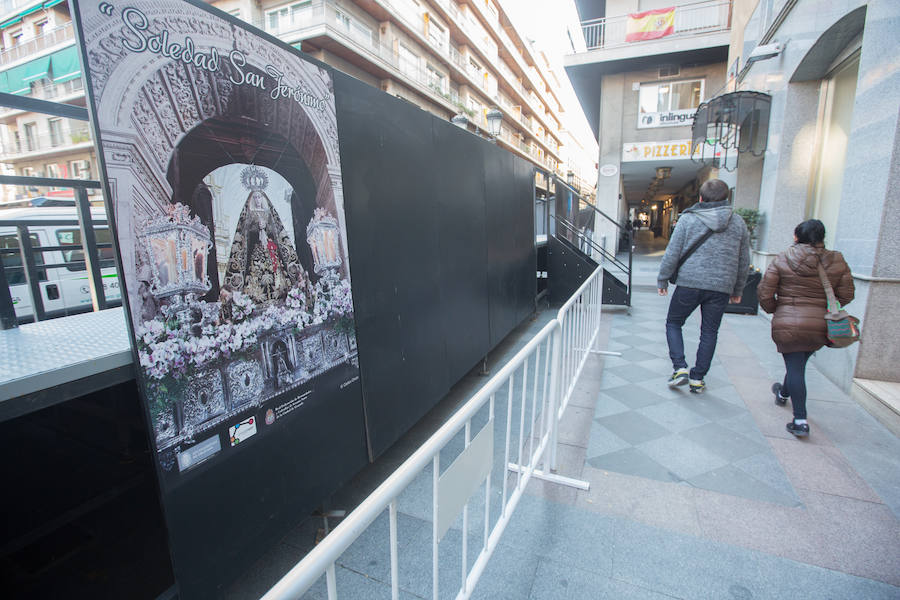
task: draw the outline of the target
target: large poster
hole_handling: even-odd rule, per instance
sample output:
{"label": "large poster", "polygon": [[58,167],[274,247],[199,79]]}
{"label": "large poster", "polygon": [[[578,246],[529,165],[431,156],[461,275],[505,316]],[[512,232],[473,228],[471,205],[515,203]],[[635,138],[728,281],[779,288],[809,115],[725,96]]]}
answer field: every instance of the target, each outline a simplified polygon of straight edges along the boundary
{"label": "large poster", "polygon": [[337,393],[360,392],[333,87],[329,72],[218,14],[180,0],[133,0],[126,3],[78,2],[78,12],[94,115],[113,208],[142,385],[164,488],[179,485],[192,471],[220,462],[294,419],[310,404],[326,402]]}

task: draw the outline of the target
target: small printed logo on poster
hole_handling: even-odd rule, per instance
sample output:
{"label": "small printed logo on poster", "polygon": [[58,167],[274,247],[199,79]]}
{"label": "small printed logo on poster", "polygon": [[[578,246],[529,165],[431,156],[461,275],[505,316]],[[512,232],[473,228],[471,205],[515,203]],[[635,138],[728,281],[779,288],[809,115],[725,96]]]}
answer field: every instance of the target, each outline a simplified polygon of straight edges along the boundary
{"label": "small printed logo on poster", "polygon": [[215,435],[199,443],[192,447],[177,454],[177,460],[180,472],[187,470],[209,459],[220,451],[221,447],[218,435]]}
{"label": "small printed logo on poster", "polygon": [[241,442],[246,440],[257,433],[256,421],[255,417],[252,416],[228,428],[229,432],[231,446],[234,446]]}
{"label": "small printed logo on poster", "polygon": [[270,408],[266,411],[265,416],[265,421],[266,425],[272,425],[275,421],[275,413],[273,409]]}

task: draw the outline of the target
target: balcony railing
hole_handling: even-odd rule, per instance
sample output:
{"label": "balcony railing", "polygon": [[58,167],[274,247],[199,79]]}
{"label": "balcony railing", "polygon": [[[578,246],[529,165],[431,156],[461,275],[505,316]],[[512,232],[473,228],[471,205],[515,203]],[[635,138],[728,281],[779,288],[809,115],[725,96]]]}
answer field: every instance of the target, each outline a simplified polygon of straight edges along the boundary
{"label": "balcony railing", "polygon": [[7,49],[0,53],[0,66],[6,65],[11,63],[34,55],[45,49],[53,47],[66,41],[74,39],[73,24],[70,22],[53,29],[41,35]]}
{"label": "balcony railing", "polygon": [[46,133],[30,136],[24,135],[21,139],[0,145],[0,161],[28,154],[53,150],[59,148],[64,148],[77,144],[91,141],[90,129],[86,128],[77,129],[56,133]]}
{"label": "balcony railing", "polygon": [[[727,31],[730,27],[730,23],[732,0],[705,0],[698,2],[675,6],[674,33],[664,39],[721,31]],[[629,15],[608,17],[582,22],[582,28],[587,50],[605,49],[624,46],[641,42],[626,42],[625,38]]]}

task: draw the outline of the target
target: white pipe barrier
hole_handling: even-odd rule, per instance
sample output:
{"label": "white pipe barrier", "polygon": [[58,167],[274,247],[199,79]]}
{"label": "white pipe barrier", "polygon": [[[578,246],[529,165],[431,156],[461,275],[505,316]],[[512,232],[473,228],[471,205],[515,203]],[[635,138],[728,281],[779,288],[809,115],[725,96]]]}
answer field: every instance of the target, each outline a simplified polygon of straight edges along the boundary
{"label": "white pipe barrier", "polygon": [[[549,446],[551,463],[555,462],[559,422],[599,330],[601,312],[602,268],[598,267],[560,310],[556,318],[549,322],[505,365],[411,456],[275,585],[260,600],[298,599],[325,574],[328,600],[338,599],[335,562],[376,519],[388,509],[392,599],[399,600],[399,562],[397,538],[398,500],[405,489],[431,465],[432,469],[433,522],[432,547],[433,599],[439,598],[439,543],[457,517],[462,513],[461,570],[457,600],[469,599],[532,475],[569,485],[573,481],[537,470]],[[483,509],[484,527],[480,551],[472,567],[468,572],[469,505],[471,497],[482,488],[485,500]],[[494,463],[494,437],[503,435],[504,453],[499,515],[491,527],[492,478]],[[464,432],[463,448],[448,467],[441,472],[441,452],[460,432]],[[495,422],[495,412],[503,412],[504,425]],[[485,422],[473,437],[473,422]],[[530,406],[527,397],[529,386],[532,392]]]}

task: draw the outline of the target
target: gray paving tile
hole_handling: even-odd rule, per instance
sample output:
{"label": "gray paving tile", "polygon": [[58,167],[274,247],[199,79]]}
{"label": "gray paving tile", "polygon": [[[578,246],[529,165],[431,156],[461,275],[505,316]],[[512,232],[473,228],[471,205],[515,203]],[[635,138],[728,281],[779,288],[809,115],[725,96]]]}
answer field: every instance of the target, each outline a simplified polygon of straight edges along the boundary
{"label": "gray paving tile", "polygon": [[512,517],[504,534],[504,543],[533,553],[542,557],[607,576],[611,573],[612,567],[614,520],[608,517],[524,495]]}
{"label": "gray paving tile", "polygon": [[702,393],[698,394],[685,393],[681,397],[673,398],[673,402],[685,408],[693,411],[703,416],[711,421],[717,421],[721,419],[727,419],[738,415],[746,411],[718,398],[711,394]]}
{"label": "gray paving tile", "polygon": [[680,598],[837,598],[896,599],[900,589],[890,585],[790,560],[773,557],[757,552],[662,531],[640,524],[625,522],[616,527],[614,570],[613,578]]}
{"label": "gray paving tile", "polygon": [[621,357],[632,362],[639,362],[656,358],[656,354],[649,353],[635,348],[631,348],[621,352]]}
{"label": "gray paving tile", "polygon": [[631,326],[627,335],[619,336],[616,337],[616,341],[623,344],[626,344],[630,347],[634,347],[650,343],[653,341],[649,339],[636,334],[635,327]]}
{"label": "gray paving tile", "polygon": [[693,441],[709,450],[715,454],[722,457],[728,462],[733,462],[764,451],[768,451],[768,447],[751,440],[728,429],[724,430],[717,423],[710,423],[682,432],[682,436]]}
{"label": "gray paving tile", "polygon": [[697,487],[708,490],[755,500],[788,506],[797,506],[801,503],[795,497],[784,493],[769,486],[733,465],[726,465],[720,468],[710,471],[688,479],[688,482]]}
{"label": "gray paving tile", "polygon": [[599,418],[594,420],[608,429],[617,436],[631,444],[635,445],[664,436],[670,433],[667,429],[633,410],[628,412]]}
{"label": "gray paving tile", "polygon": [[616,400],[624,404],[630,408],[635,409],[660,403],[666,401],[662,397],[641,387],[630,384],[617,388],[604,390],[601,394],[601,398],[608,398]]}
{"label": "gray paving tile", "polygon": [[713,452],[680,434],[673,434],[640,444],[638,448],[648,456],[667,469],[682,480],[688,480],[699,475],[726,465],[728,461]]}
{"label": "gray paving tile", "polygon": [[672,482],[680,481],[679,477],[637,448],[630,447],[619,451],[588,459],[588,464],[596,469],[605,470],[652,479],[659,481]]}
{"label": "gray paving tile", "polygon": [[631,407],[630,407],[616,399],[604,394],[600,394],[595,406],[594,413],[595,418],[608,416],[610,415],[622,413],[631,410]]}
{"label": "gray paving tile", "polygon": [[588,459],[610,453],[630,447],[632,446],[601,425],[596,424],[591,429],[586,454]]}
{"label": "gray paving tile", "polygon": [[[627,600],[671,600],[671,596],[660,594],[648,589],[631,585],[608,577],[546,559],[541,559],[528,600],[596,600],[600,598]],[[502,596],[510,598],[513,596]]]}
{"label": "gray paving tile", "polygon": [[622,361],[626,363],[618,366],[610,367],[609,371],[633,383],[645,380],[657,376],[654,372],[638,365],[635,365],[623,359],[612,359]]}
{"label": "gray paving tile", "polygon": [[676,433],[702,425],[710,422],[708,419],[669,400],[637,409],[637,412],[645,416],[669,430]]}
{"label": "gray paving tile", "polygon": [[771,451],[765,451],[734,462],[733,466],[741,470],[785,496],[792,498],[796,503],[800,502],[796,492],[787,477],[781,465]]}
{"label": "gray paving tile", "polygon": [[598,388],[602,390],[621,386],[629,383],[627,380],[605,370]]}

